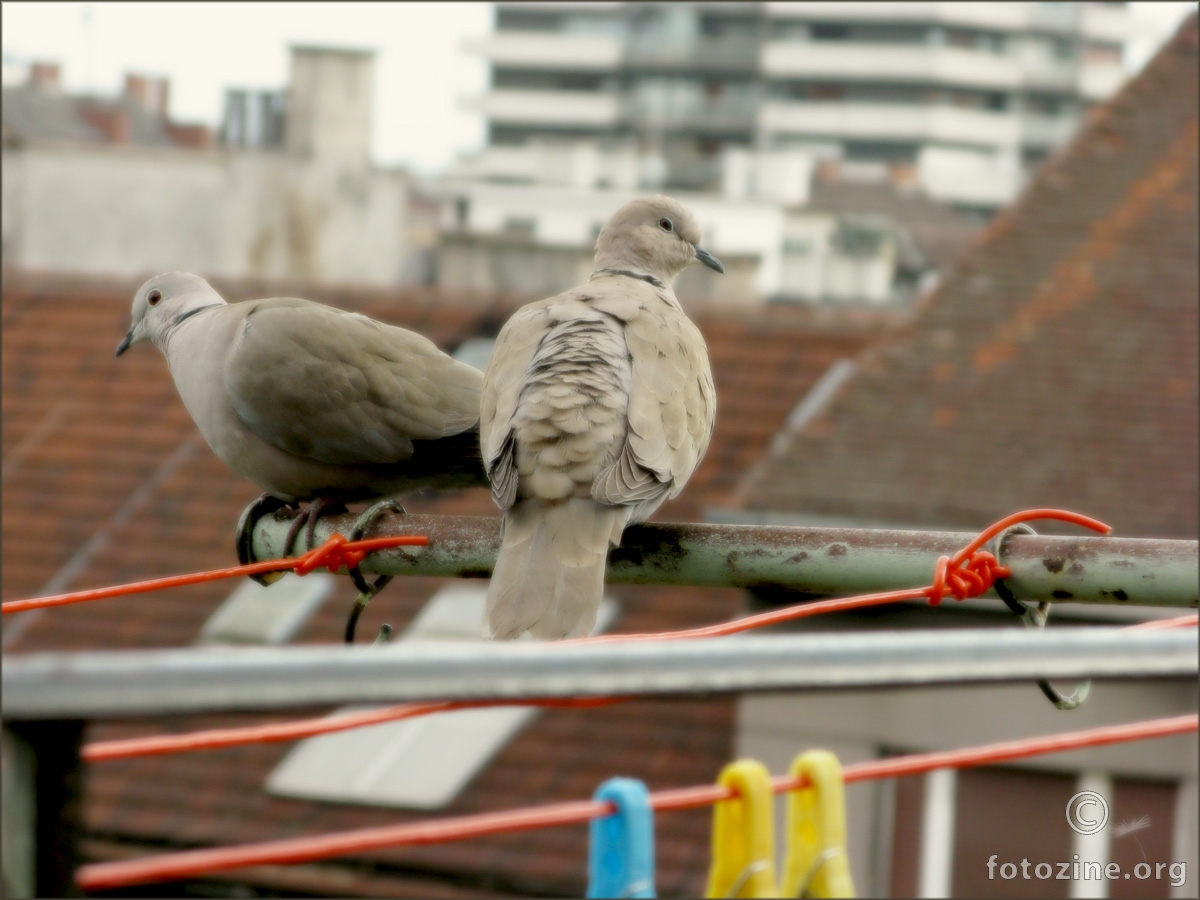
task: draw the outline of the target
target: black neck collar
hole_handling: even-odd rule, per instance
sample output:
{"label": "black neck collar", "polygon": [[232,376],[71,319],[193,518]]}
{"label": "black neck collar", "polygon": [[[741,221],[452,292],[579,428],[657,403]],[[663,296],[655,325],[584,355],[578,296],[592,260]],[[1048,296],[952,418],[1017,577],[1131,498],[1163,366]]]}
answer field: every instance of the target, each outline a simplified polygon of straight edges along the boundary
{"label": "black neck collar", "polygon": [[200,307],[190,310],[177,318],[173,325],[177,325],[189,318],[198,314],[198,313],[223,305],[218,303],[215,303]]}
{"label": "black neck collar", "polygon": [[650,284],[660,289],[665,289],[664,283],[660,280],[650,275],[623,269],[607,268],[597,269],[593,275],[619,275],[638,279]]}

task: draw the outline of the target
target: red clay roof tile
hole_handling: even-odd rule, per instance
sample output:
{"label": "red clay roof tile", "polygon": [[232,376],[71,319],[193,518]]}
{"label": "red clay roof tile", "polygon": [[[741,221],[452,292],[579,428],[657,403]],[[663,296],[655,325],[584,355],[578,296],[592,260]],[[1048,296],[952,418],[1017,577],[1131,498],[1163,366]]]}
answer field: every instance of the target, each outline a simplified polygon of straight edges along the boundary
{"label": "red clay roof tile", "polygon": [[[230,565],[236,516],[258,491],[221,464],[196,435],[159,354],[146,346],[115,360],[112,351],[126,329],[134,284],[6,275],[3,286],[3,597],[30,597],[59,575],[58,589],[70,590]],[[450,815],[586,797],[614,773],[643,778],[655,789],[710,781],[733,753],[733,700],[643,700],[602,709],[546,711],[504,748],[443,813]],[[263,780],[290,745],[275,744],[88,765],[84,817],[89,834],[146,848],[233,843],[423,819],[427,813],[287,799],[265,794]],[[707,458],[682,496],[660,512],[658,519],[701,518],[705,507],[726,504],[728,491],[828,365],[893,324],[895,316],[831,315],[828,311],[775,308],[752,314],[698,316],[712,353],[719,406],[716,429]],[[484,891],[580,894],[586,877],[587,829],[573,827],[440,846],[388,850],[300,870],[344,879],[364,896],[380,893],[378,885],[460,885],[465,896]],[[219,582],[30,614],[4,652],[187,646],[236,583]],[[423,331],[446,347],[502,322],[513,305],[506,300],[428,290],[350,291],[214,283],[231,300],[290,291]],[[737,590],[619,586],[610,590],[623,600],[616,631],[665,630],[726,619],[742,607],[743,593]],[[704,888],[711,814],[704,810],[664,816],[658,832],[660,893],[696,895]],[[385,619],[401,630],[443,582],[437,578],[396,579],[373,603],[361,628],[368,632]],[[247,722],[247,717],[210,716],[92,725],[89,740]],[[298,642],[338,642],[354,590],[340,579],[334,594],[301,630]],[[496,514],[486,490],[405,500],[413,512]]]}
{"label": "red clay roof tile", "polygon": [[881,341],[860,358],[860,371],[816,419],[788,437],[787,449],[742,484],[746,506],[914,525],[974,528],[1024,506],[1065,506],[1101,518],[1125,536],[1196,537],[1198,524],[1197,443],[1197,20],[1193,15],[1152,62],[1109,103],[1095,110],[1074,141],[1044,167],[1015,206],[998,216],[908,328]]}

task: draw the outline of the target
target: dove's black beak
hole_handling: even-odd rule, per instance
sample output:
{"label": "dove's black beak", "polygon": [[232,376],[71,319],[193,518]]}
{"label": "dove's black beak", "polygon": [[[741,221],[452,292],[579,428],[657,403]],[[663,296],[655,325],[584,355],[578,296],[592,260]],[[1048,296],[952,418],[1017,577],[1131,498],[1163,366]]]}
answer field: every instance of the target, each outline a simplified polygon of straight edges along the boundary
{"label": "dove's black beak", "polygon": [[131,345],[133,336],[133,330],[131,329],[116,348],[115,356],[118,357],[122,355]]}
{"label": "dove's black beak", "polygon": [[726,270],[720,260],[707,251],[697,245],[695,248],[695,258],[705,265],[723,275]]}

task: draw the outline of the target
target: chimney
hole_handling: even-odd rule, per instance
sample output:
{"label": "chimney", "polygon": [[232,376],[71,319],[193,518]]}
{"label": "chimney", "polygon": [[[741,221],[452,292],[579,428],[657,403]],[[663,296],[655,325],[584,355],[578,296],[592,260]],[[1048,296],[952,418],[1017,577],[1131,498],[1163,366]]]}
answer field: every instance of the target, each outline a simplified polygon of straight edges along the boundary
{"label": "chimney", "polygon": [[162,119],[166,119],[169,99],[169,83],[167,79],[130,73],[126,75],[124,94],[134,105]]}
{"label": "chimney", "polygon": [[841,180],[841,168],[840,161],[836,160],[822,160],[817,164],[815,175],[818,182],[825,184],[829,184],[836,183]]}
{"label": "chimney", "polygon": [[919,188],[919,180],[917,168],[914,164],[905,162],[893,162],[889,168],[889,178],[892,184],[900,191],[904,193],[913,193]]}
{"label": "chimney", "polygon": [[292,153],[366,164],[369,160],[374,72],[374,52],[313,46],[291,46],[291,67],[283,128],[283,144]]}
{"label": "chimney", "polygon": [[166,133],[176,146],[199,149],[208,148],[214,146],[214,138],[211,130],[206,126],[198,124],[185,125],[167,122],[165,126]]}
{"label": "chimney", "polygon": [[54,91],[59,89],[60,67],[58,63],[42,62],[33,62],[30,68],[29,81],[34,88],[40,91]]}
{"label": "chimney", "polygon": [[85,105],[80,108],[80,115],[87,123],[100,132],[105,143],[121,144],[128,143],[131,135],[131,128],[129,115],[126,110],[117,106],[101,106]]}

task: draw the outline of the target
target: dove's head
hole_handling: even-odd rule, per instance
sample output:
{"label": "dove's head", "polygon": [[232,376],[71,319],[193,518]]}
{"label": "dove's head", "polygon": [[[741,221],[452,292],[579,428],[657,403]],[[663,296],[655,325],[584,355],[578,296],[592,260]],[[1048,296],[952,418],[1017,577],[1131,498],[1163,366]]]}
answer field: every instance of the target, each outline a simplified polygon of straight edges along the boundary
{"label": "dove's head", "polygon": [[694,262],[700,262],[721,273],[725,270],[720,261],[700,247],[701,229],[694,215],[678,201],[662,195],[654,195],[629,202],[616,211],[601,230],[596,246],[596,267],[631,270],[654,276],[668,284],[686,267]]}
{"label": "dove's head", "polygon": [[218,293],[201,277],[190,273],[172,272],[155,276],[144,283],[136,293],[132,307],[132,324],[126,336],[117,347],[116,355],[120,356],[133,344],[149,341],[162,348],[166,335],[181,320],[200,310],[225,303]]}

